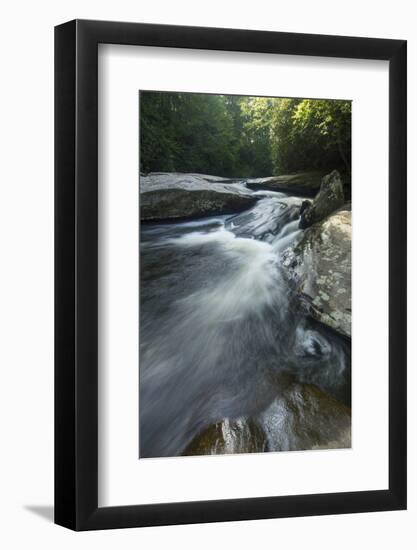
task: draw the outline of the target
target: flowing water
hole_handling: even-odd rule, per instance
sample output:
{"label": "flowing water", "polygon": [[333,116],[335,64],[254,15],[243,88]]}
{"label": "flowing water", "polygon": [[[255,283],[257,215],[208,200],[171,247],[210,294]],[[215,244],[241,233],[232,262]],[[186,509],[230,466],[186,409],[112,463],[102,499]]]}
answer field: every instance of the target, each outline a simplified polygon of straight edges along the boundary
{"label": "flowing water", "polygon": [[303,236],[298,226],[298,214],[302,199],[272,192],[258,192],[260,199],[252,209],[237,215],[205,218],[197,221],[161,224],[142,224],[140,256],[140,457],[179,456],[197,433],[211,424],[225,418],[254,417],[264,418],[266,411],[288,379],[313,384],[342,401],[347,402],[349,346],[340,338],[321,327],[312,325],[299,310],[281,263],[281,253]]}

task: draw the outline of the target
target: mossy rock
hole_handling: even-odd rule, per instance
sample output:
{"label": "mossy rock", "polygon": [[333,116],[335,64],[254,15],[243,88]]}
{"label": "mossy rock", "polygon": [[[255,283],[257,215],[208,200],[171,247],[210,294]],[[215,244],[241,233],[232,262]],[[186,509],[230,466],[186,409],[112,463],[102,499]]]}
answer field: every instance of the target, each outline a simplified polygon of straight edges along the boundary
{"label": "mossy rock", "polygon": [[304,229],[324,219],[333,212],[343,205],[344,201],[344,197],[343,184],[339,172],[335,170],[323,178],[319,192],[312,203],[308,205],[303,203],[304,207],[300,212],[301,217],[300,222],[300,228]]}
{"label": "mossy rock", "polygon": [[346,205],[323,220],[306,229],[303,238],[297,245],[286,250],[283,255],[283,263],[308,315],[346,337],[351,337],[351,215],[350,206]]}

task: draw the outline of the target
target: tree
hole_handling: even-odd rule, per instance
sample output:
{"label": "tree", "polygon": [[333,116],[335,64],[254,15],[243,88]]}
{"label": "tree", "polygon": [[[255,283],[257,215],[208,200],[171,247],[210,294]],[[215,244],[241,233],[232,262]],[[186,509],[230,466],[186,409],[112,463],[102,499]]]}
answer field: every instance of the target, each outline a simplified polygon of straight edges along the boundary
{"label": "tree", "polygon": [[350,173],[351,125],[351,105],[349,101],[336,100],[288,99],[276,99],[272,124],[273,156],[274,170],[279,173],[308,169],[329,169],[338,168],[346,173]]}
{"label": "tree", "polygon": [[350,101],[285,98],[273,98],[165,92],[142,92],[140,98],[140,148],[141,170],[145,172],[154,171],[196,172],[238,177],[257,177],[316,169],[330,170],[337,168],[350,175],[351,121],[351,105]]}

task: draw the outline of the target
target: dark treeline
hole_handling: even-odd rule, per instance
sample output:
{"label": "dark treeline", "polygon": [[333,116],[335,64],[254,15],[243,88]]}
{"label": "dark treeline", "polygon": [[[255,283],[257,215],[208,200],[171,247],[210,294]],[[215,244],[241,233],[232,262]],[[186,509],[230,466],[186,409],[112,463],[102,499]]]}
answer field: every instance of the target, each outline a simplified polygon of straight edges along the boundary
{"label": "dark treeline", "polygon": [[163,92],[141,92],[140,98],[141,160],[141,171],[193,172],[234,177],[260,177],[314,169],[327,170],[337,169],[346,174],[350,175],[351,149],[351,102],[340,100],[321,100],[255,97]]}

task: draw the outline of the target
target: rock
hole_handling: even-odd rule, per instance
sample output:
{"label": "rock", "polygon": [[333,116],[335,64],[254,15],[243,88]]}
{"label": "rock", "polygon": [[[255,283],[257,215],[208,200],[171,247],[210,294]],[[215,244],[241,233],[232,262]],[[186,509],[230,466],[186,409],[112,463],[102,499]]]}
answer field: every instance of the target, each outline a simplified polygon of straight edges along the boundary
{"label": "rock", "polygon": [[303,213],[312,205],[312,201],[307,200],[303,200],[303,201],[301,204],[299,215],[302,216]]}
{"label": "rock", "polygon": [[351,413],[349,408],[313,385],[293,383],[282,386],[278,395],[263,412],[253,418],[241,418],[234,420],[225,419],[210,426],[194,438],[191,443],[182,454],[187,456],[266,452],[271,451],[288,451],[339,448],[349,448],[351,444]]}
{"label": "rock", "polygon": [[[342,403],[350,407],[351,403],[351,350],[350,341],[345,337],[338,335],[335,331],[312,319],[303,318],[297,325],[292,342],[292,356],[284,371],[288,376],[293,376],[296,381],[300,383],[313,385]],[[276,385],[280,387],[281,383]]]}
{"label": "rock", "polygon": [[283,254],[283,265],[287,267],[291,279],[302,300],[307,313],[320,322],[344,336],[351,337],[351,214],[347,206],[342,208],[324,220],[313,225],[306,230],[301,241],[294,247],[288,248]]}
{"label": "rock", "polygon": [[311,204],[307,205],[306,201],[302,204],[300,223],[300,228],[304,229],[319,221],[321,221],[338,208],[344,204],[344,198],[343,185],[338,171],[334,170],[323,178],[319,192]]}
{"label": "rock", "polygon": [[273,191],[281,191],[293,195],[299,195],[313,197],[316,195],[320,188],[321,182],[324,175],[323,171],[312,171],[263,178],[249,179],[245,181],[248,187],[255,190],[259,190],[263,189]]}
{"label": "rock", "polygon": [[200,455],[232,454],[261,452],[265,451],[265,436],[260,427],[251,419],[240,418],[235,420],[225,419],[212,425],[195,437],[191,443],[182,454],[187,456]]}
{"label": "rock", "polygon": [[223,183],[227,184],[232,183],[242,182],[244,178],[229,178],[221,176],[217,176],[205,174],[191,173],[167,172],[151,172],[146,174],[141,172],[140,175],[145,177],[158,178],[159,182],[165,181],[170,182],[177,180],[181,181],[185,179],[191,180],[192,179],[214,183]]}
{"label": "rock", "polygon": [[307,329],[303,326],[299,325],[296,330],[295,334],[294,349],[294,354],[298,357],[321,357],[330,355],[331,351],[331,344],[318,332],[311,329]]}
{"label": "rock", "polygon": [[140,204],[141,220],[146,221],[166,220],[182,218],[191,218],[207,216],[213,214],[219,215],[239,212],[248,208],[256,203],[257,198],[252,196],[250,191],[241,183],[234,183],[231,179],[225,184],[223,179],[204,175],[190,174],[153,173],[140,177]]}
{"label": "rock", "polygon": [[[191,176],[192,176],[198,179],[213,183],[223,183],[228,184],[242,182],[244,178],[229,178],[220,176],[216,176],[204,174],[191,173],[186,175]],[[180,174],[178,175],[182,177],[185,174]]]}
{"label": "rock", "polygon": [[293,198],[284,200],[274,197],[264,198],[260,197],[257,203],[253,208],[233,216],[229,217],[224,226],[236,235],[245,238],[255,238],[269,242],[273,241],[276,235],[290,222],[298,219],[300,206],[299,207],[300,198]]}
{"label": "rock", "polygon": [[295,383],[287,388],[257,419],[266,434],[267,451],[288,451],[322,449],[339,448],[351,448],[351,413],[350,409],[314,386]]}

